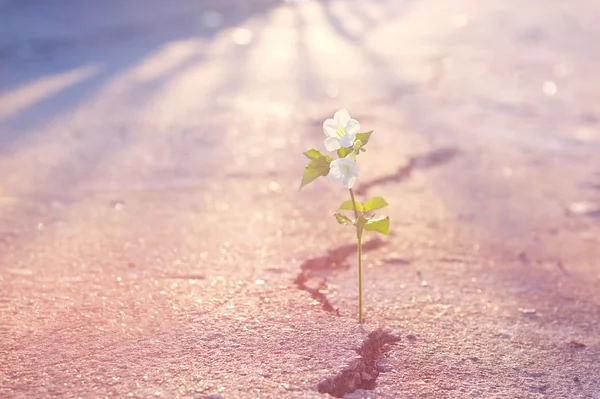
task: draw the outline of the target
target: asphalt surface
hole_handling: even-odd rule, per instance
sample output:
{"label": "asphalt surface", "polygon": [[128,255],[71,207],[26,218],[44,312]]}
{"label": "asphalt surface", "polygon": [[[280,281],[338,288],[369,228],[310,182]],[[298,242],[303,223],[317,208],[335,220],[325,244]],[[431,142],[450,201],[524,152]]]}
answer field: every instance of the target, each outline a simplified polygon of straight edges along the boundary
{"label": "asphalt surface", "polygon": [[[201,1],[58,2],[0,1],[0,397],[320,398],[329,395],[352,398],[600,398],[600,84],[594,77],[600,67],[598,5],[591,1],[399,1]],[[391,206],[381,211],[392,218],[392,234],[386,238],[367,237],[365,252],[365,326],[356,324],[356,264],[352,230],[338,225],[332,216],[347,192],[323,179],[298,192],[306,148],[323,149],[322,122],[342,107],[367,130],[374,130],[368,151],[359,157],[358,196],[384,195]]]}

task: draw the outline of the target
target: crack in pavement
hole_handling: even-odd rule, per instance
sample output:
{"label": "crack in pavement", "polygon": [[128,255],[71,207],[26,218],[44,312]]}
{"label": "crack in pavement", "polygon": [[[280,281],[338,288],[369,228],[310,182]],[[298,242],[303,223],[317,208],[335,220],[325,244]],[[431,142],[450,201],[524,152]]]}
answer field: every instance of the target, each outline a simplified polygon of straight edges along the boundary
{"label": "crack in pavement", "polygon": [[326,295],[321,291],[327,287],[327,282],[322,280],[318,287],[314,288],[306,284],[309,280],[303,273],[299,273],[294,282],[299,289],[308,292],[312,298],[321,304],[322,310],[328,313],[334,314],[337,316],[341,316],[338,308],[334,308],[333,306],[326,296]]}
{"label": "crack in pavement", "polygon": [[[317,301],[325,312],[341,316],[339,310],[333,306],[323,291],[328,285],[327,277],[333,274],[338,270],[346,270],[350,268],[347,258],[352,254],[356,252],[356,245],[351,244],[341,246],[328,251],[324,256],[308,259],[300,266],[300,271],[294,280],[294,284],[300,289],[310,294],[313,299]],[[385,245],[385,241],[376,238],[368,241],[363,244],[363,250],[365,252],[377,249]]]}
{"label": "crack in pavement", "polygon": [[459,150],[455,148],[442,148],[420,155],[411,157],[406,165],[401,166],[397,171],[389,175],[383,176],[361,185],[355,190],[357,195],[363,195],[367,193],[369,189],[375,186],[391,182],[399,182],[409,177],[413,170],[421,168],[425,169],[426,168],[435,167],[450,161],[459,154]]}
{"label": "crack in pavement", "polygon": [[[376,380],[382,370],[379,364],[382,354],[386,352],[390,346],[401,339],[395,335],[378,329],[370,333],[357,351],[358,357],[353,361],[338,374],[326,378],[317,384],[318,392],[341,398],[345,395],[359,389],[373,390],[375,386]],[[326,312],[337,316],[341,316],[339,309],[335,308],[322,290],[328,286],[327,278],[339,271],[348,270],[351,266],[347,258],[357,251],[356,245],[351,244],[337,247],[328,251],[324,256],[308,259],[301,265],[300,270],[294,281],[298,289],[308,292],[314,300],[320,303],[322,309]],[[388,242],[375,238],[363,243],[363,252],[372,251],[384,246]]]}
{"label": "crack in pavement", "polygon": [[357,351],[358,357],[339,373],[323,380],[318,384],[317,389],[319,393],[325,393],[338,398],[342,398],[347,394],[351,393],[359,389],[368,390],[374,390],[377,378],[382,370],[380,363],[382,355],[390,349],[390,347],[400,340],[401,338],[389,332],[379,329],[371,332],[361,346]]}

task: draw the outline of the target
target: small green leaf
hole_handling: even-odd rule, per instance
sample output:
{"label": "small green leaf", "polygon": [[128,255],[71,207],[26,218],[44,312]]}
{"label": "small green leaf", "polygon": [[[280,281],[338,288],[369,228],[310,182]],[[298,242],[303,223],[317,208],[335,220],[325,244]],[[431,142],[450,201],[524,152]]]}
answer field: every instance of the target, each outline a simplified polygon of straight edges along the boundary
{"label": "small green leaf", "polygon": [[339,224],[346,225],[353,225],[354,223],[352,220],[345,216],[339,213],[335,213],[334,215],[337,220]]}
{"label": "small green leaf", "polygon": [[377,196],[371,198],[367,200],[363,203],[364,212],[369,212],[374,210],[383,208],[388,205],[389,205],[386,200],[382,197]]}
{"label": "small green leaf", "polygon": [[349,153],[353,151],[353,148],[345,148],[343,147],[339,149],[338,148],[337,153],[340,158],[342,158],[346,157]]}
{"label": "small green leaf", "polygon": [[304,170],[301,184],[299,189],[300,189],[316,179],[321,176],[327,176],[330,168],[330,164],[333,160],[333,158],[326,156],[321,156],[318,158],[310,161]]}
{"label": "small green leaf", "polygon": [[365,223],[364,228],[367,231],[374,231],[380,233],[384,235],[388,235],[389,231],[390,221],[388,216],[384,218],[370,219]]}
{"label": "small green leaf", "polygon": [[[339,209],[344,210],[349,210],[354,211],[354,209],[353,202],[350,200],[346,200],[340,205]],[[359,212],[362,212],[363,210],[362,204],[360,202],[356,202],[356,207]]]}
{"label": "small green leaf", "polygon": [[366,223],[367,223],[369,219],[367,219],[364,215],[360,214],[355,224],[361,229],[363,228]]}
{"label": "small green leaf", "polygon": [[322,155],[318,150],[314,149],[311,149],[303,153],[305,156],[311,160],[315,160],[321,157],[323,157],[323,153]]}
{"label": "small green leaf", "polygon": [[361,141],[363,147],[367,144],[373,131],[369,131],[371,132],[359,133],[356,135],[356,139]]}

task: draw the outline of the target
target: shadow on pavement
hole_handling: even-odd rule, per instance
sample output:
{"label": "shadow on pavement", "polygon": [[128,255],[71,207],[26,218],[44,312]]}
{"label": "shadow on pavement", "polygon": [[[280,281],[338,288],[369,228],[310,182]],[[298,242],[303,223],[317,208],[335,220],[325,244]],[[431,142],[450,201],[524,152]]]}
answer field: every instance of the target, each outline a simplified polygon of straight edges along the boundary
{"label": "shadow on pavement", "polygon": [[[75,6],[51,4],[42,1],[26,2],[7,2],[0,5],[4,22],[8,22],[2,30],[5,36],[14,38],[14,43],[0,41],[0,57],[4,65],[0,67],[0,72],[4,70],[4,76],[0,76],[0,91],[6,96],[32,83],[90,66],[97,67],[97,72],[86,74],[80,79],[9,113],[4,119],[0,110],[0,153],[10,151],[12,144],[23,139],[27,133],[60,115],[68,112],[82,101],[100,90],[114,77],[136,65],[143,59],[169,43],[185,40],[211,41],[222,30],[237,26],[254,15],[264,13],[279,2],[275,0],[255,0],[248,2],[230,1],[205,1],[196,3],[181,1],[168,3],[158,1],[121,3],[117,1],[103,2],[81,1]],[[145,82],[135,88],[147,97],[148,90],[159,88],[162,83],[186,68],[203,59],[202,51],[151,81]],[[75,28],[58,29],[75,18],[78,22]]]}

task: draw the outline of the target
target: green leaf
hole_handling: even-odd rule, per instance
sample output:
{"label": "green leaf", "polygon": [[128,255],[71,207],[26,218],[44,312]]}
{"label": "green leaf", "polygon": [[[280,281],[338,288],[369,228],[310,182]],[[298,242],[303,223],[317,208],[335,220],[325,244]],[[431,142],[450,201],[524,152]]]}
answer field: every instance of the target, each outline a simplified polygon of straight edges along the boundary
{"label": "green leaf", "polygon": [[319,158],[311,160],[305,168],[303,174],[302,181],[299,190],[308,184],[316,179],[321,176],[327,176],[330,168],[330,164],[333,160],[333,158],[326,156],[321,155]]}
{"label": "green leaf", "polygon": [[364,226],[365,231],[374,231],[380,233],[384,235],[388,235],[389,231],[390,222],[389,217],[384,217],[386,218],[382,218],[372,219],[368,220]]}
{"label": "green leaf", "polygon": [[346,225],[353,225],[354,223],[352,220],[345,216],[339,213],[335,213],[334,215],[337,220],[339,224]]}
{"label": "green leaf", "polygon": [[305,156],[311,160],[315,160],[321,157],[323,157],[323,153],[322,155],[318,150],[314,149],[311,149],[303,153]]}
{"label": "green leaf", "polygon": [[[340,205],[339,209],[344,210],[349,210],[354,211],[354,207],[352,201],[350,200],[346,200]],[[363,207],[361,203],[360,202],[356,202],[356,207],[359,212],[361,212],[363,211]]]}
{"label": "green leaf", "polygon": [[369,131],[371,132],[359,133],[356,135],[356,139],[360,140],[362,143],[363,148],[368,142],[373,131]]}
{"label": "green leaf", "polygon": [[369,212],[374,210],[383,208],[388,205],[389,205],[386,200],[382,197],[377,196],[371,198],[367,200],[363,203],[364,212]]}
{"label": "green leaf", "polygon": [[345,148],[343,147],[339,149],[338,148],[337,153],[340,158],[342,158],[346,157],[349,153],[353,151],[353,148]]}

